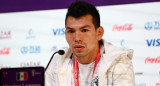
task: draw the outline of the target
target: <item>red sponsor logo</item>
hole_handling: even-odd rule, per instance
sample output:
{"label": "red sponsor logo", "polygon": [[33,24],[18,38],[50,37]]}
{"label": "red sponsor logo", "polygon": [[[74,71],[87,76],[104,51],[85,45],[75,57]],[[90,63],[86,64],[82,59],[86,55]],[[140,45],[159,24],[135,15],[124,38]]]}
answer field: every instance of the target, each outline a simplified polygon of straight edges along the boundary
{"label": "red sponsor logo", "polygon": [[160,83],[156,83],[156,86],[160,86]]}
{"label": "red sponsor logo", "polygon": [[6,39],[11,38],[11,31],[0,31],[0,39]]}
{"label": "red sponsor logo", "polygon": [[9,54],[10,48],[2,48],[4,49],[0,49],[0,54]]}
{"label": "red sponsor logo", "polygon": [[131,31],[132,29],[132,25],[134,24],[126,24],[121,26],[115,25],[114,25],[112,30],[113,32],[116,31]]}
{"label": "red sponsor logo", "polygon": [[145,64],[156,64],[160,63],[160,56],[156,57],[158,58],[153,58],[147,57],[145,60]]}

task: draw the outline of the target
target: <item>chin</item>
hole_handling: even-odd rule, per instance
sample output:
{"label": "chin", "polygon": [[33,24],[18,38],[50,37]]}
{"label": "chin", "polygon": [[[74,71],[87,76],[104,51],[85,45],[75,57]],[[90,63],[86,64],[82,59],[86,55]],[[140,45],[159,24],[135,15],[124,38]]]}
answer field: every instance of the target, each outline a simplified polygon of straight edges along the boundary
{"label": "chin", "polygon": [[75,53],[76,57],[85,57],[85,54],[83,53]]}

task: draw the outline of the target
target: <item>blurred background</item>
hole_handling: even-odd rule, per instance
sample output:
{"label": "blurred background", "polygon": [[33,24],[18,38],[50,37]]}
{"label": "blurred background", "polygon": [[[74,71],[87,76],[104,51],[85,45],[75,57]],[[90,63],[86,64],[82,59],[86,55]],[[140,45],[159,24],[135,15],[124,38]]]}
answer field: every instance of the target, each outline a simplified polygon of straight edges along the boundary
{"label": "blurred background", "polygon": [[[46,67],[53,53],[60,49],[64,49],[69,48],[65,39],[65,15],[67,11],[67,7],[69,6],[71,2],[75,1],[77,0],[0,0],[0,68],[26,67],[41,66]],[[116,0],[118,1],[110,0],[83,0],[91,3],[96,6],[100,13],[101,20],[101,24],[104,28],[104,34],[103,39],[121,48],[126,49],[133,49],[134,51],[133,60],[132,58],[135,74],[136,86],[160,86],[160,10],[160,1],[156,0]]]}

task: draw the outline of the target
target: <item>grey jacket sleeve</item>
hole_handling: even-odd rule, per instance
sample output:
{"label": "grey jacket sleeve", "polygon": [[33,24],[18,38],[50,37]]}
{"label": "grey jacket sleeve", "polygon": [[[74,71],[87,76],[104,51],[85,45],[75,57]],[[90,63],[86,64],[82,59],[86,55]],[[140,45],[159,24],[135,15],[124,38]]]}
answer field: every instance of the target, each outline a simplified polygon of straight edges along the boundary
{"label": "grey jacket sleeve", "polygon": [[108,82],[108,86],[135,86],[135,81],[133,67],[131,60],[127,55],[123,54],[118,58],[116,60],[112,65],[112,66],[109,71],[108,74],[109,81]]}

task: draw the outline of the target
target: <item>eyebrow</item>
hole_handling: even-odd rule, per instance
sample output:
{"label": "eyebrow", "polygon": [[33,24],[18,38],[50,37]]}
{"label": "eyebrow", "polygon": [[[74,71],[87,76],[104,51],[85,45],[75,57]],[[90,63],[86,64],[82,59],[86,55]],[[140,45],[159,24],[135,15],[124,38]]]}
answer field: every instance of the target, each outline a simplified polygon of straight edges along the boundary
{"label": "eyebrow", "polygon": [[[85,25],[85,26],[80,27],[80,29],[86,28],[87,27],[91,27],[89,25]],[[73,29],[75,28],[67,27],[65,28],[68,29]]]}
{"label": "eyebrow", "polygon": [[82,26],[81,28],[91,27],[88,25],[84,25],[86,26]]}
{"label": "eyebrow", "polygon": [[66,27],[66,29],[72,29],[74,28],[69,27]]}

